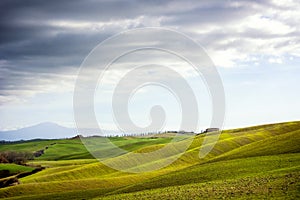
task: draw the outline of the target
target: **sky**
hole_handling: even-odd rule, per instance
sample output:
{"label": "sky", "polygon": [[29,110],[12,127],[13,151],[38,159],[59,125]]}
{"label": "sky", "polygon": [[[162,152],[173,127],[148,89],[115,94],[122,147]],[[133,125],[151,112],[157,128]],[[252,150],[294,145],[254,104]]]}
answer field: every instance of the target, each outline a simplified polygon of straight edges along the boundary
{"label": "sky", "polygon": [[[146,27],[160,27],[180,32],[197,42],[205,51],[215,65],[222,80],[226,99],[226,108],[224,128],[231,128],[296,120],[300,120],[300,95],[299,91],[300,79],[300,1],[267,0],[249,1],[120,1],[92,1],[25,1],[1,0],[0,9],[0,130],[10,130],[45,122],[54,122],[64,126],[74,127],[73,94],[78,72],[84,60],[98,44],[121,32]],[[201,125],[197,131],[208,126],[211,118],[211,104],[205,83],[194,74],[189,76],[190,66],[167,56],[162,53],[153,59],[157,52],[152,52],[149,59],[149,54],[142,52],[116,64],[115,68],[107,71],[103,87],[109,90],[98,88],[95,95],[95,112],[99,125],[106,129],[116,129],[111,107],[112,85],[116,83],[132,63],[139,64],[150,61],[159,64],[174,65],[192,87],[199,105]],[[162,130],[177,130],[181,120],[180,107],[171,92],[157,86],[146,87],[135,92],[128,106],[131,118],[138,126],[146,126],[151,120],[148,116],[152,106],[163,105],[167,119]],[[169,74],[151,75],[159,80],[172,78]],[[151,69],[145,69],[140,76],[145,77],[151,73]],[[119,45],[132,45],[125,42]]]}

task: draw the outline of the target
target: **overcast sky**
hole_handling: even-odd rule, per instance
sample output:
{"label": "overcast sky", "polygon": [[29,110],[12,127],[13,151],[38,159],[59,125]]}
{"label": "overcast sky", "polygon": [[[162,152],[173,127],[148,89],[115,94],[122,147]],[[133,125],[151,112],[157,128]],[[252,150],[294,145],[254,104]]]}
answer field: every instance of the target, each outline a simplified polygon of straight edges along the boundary
{"label": "overcast sky", "polygon": [[[0,6],[0,129],[4,130],[27,126],[46,121],[54,122],[67,126],[74,126],[73,107],[73,95],[74,85],[79,67],[85,58],[94,47],[106,39],[122,31],[145,27],[160,27],[169,28],[183,33],[190,37],[203,47],[216,65],[223,82],[226,98],[226,119],[224,124],[225,128],[238,127],[275,122],[300,120],[300,95],[299,91],[300,79],[300,1],[271,0],[243,1],[111,1],[75,1],[27,1],[1,0]],[[166,104],[166,110],[171,112],[171,118],[164,129],[176,129],[178,122],[178,117],[174,117],[179,109],[167,100],[169,95],[160,88],[149,88],[148,93],[136,98],[136,102],[130,105],[136,122],[145,124],[147,120],[142,120],[144,112],[139,112],[155,101],[162,104]],[[105,103],[100,106],[101,95],[96,113],[105,129],[114,128],[112,119],[105,119],[110,113]],[[117,75],[110,73],[109,79],[114,79]],[[202,105],[205,115],[209,116],[205,109],[206,105]],[[193,77],[190,81],[193,85]]]}

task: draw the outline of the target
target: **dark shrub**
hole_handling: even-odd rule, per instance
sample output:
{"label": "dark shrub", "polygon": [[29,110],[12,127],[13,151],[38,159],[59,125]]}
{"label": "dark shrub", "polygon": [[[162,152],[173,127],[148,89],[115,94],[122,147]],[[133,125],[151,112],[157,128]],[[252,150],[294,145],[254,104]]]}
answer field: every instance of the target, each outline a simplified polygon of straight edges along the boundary
{"label": "dark shrub", "polygon": [[32,160],[33,158],[33,157],[32,153],[26,152],[20,152],[8,151],[6,152],[0,152],[0,161],[4,161],[3,162],[7,161],[9,163],[23,164],[28,160]]}

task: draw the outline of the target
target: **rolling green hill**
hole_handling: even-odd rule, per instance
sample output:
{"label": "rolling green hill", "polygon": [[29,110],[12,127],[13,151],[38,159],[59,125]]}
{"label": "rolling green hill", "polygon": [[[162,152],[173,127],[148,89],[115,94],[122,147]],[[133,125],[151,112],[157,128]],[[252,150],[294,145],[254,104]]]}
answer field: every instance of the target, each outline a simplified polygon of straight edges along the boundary
{"label": "rolling green hill", "polygon": [[[32,141],[15,144],[5,144],[0,146],[0,151],[16,150],[34,152],[47,147],[45,154],[30,163],[47,167],[42,171],[20,179],[21,184],[0,189],[0,198],[25,199],[91,199],[182,199],[227,198],[232,197],[240,199],[258,198],[293,199],[299,198],[300,180],[300,122],[289,122],[285,123],[273,124],[223,131],[217,143],[209,154],[203,159],[199,159],[199,151],[205,136],[212,139],[215,133],[209,133],[205,135],[197,135],[188,149],[182,156],[170,165],[157,171],[145,172],[140,174],[121,172],[107,167],[93,158],[78,139]],[[111,139],[114,144],[126,150],[136,152],[149,152],[161,148],[173,138],[162,134],[155,137],[115,137]],[[126,154],[113,159],[126,160]],[[178,141],[175,145],[181,145],[183,141]]]}
{"label": "rolling green hill", "polygon": [[[13,175],[24,172],[30,172],[35,169],[32,167],[22,166],[22,165],[1,163],[0,166],[0,172],[6,172],[9,174],[7,175]],[[0,173],[0,175],[3,175],[1,173]],[[2,177],[0,176],[0,177],[1,179]]]}

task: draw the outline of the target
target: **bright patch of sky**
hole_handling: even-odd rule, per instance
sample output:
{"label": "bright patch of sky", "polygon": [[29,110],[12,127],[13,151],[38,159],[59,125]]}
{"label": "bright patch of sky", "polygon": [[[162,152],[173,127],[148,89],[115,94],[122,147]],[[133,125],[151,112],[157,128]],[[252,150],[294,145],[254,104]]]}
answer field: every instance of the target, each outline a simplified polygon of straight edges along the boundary
{"label": "bright patch of sky", "polygon": [[[226,97],[226,117],[224,128],[240,127],[259,124],[296,120],[300,120],[300,95],[298,91],[300,83],[300,23],[300,1],[271,1],[263,0],[259,1],[164,1],[154,3],[150,1],[100,1],[68,2],[54,3],[50,1],[26,3],[11,1],[1,1],[0,30],[0,129],[4,130],[22,127],[48,121],[71,127],[74,126],[73,105],[73,91],[77,73],[81,63],[91,50],[102,41],[122,31],[149,26],[170,28],[181,32],[192,38],[204,48],[215,64],[223,81]],[[148,87],[135,93],[129,105],[130,116],[135,123],[145,126],[149,121],[148,114],[152,105],[161,104],[165,109],[167,119],[164,130],[177,130],[180,119],[180,106],[169,91],[156,87]],[[186,76],[196,94],[200,112],[200,125],[199,130],[208,126],[211,115],[211,106],[208,93],[204,83],[192,76]],[[102,128],[109,129],[116,129],[108,100],[109,94],[100,94],[95,95],[97,119]],[[124,71],[120,66],[117,70],[109,72],[107,83],[113,83]],[[181,70],[182,75],[191,73],[183,64]],[[140,56],[134,62],[142,62],[144,57]],[[168,58],[163,61],[168,64]]]}

